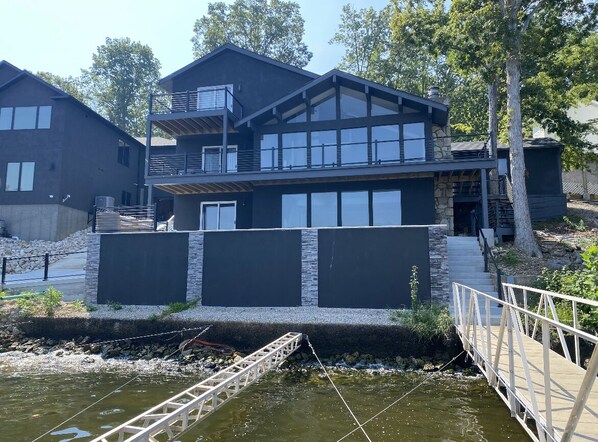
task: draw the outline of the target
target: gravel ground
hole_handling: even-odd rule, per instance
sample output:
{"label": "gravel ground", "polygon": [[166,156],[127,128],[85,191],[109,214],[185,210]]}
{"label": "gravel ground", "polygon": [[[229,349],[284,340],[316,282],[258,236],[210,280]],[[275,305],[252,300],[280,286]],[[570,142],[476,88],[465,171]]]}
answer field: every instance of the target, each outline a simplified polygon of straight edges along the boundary
{"label": "gravel ground", "polygon": [[[168,315],[167,318],[171,320],[208,322],[231,322],[305,324],[348,324],[371,325],[389,325],[397,324],[389,319],[391,310],[377,309],[354,309],[303,307],[216,307],[198,306],[182,312]],[[74,310],[66,308],[60,309],[56,312],[56,317],[106,318],[113,319],[146,319],[160,314],[167,306],[124,306],[119,311],[105,305],[99,305],[97,310],[91,312]]]}

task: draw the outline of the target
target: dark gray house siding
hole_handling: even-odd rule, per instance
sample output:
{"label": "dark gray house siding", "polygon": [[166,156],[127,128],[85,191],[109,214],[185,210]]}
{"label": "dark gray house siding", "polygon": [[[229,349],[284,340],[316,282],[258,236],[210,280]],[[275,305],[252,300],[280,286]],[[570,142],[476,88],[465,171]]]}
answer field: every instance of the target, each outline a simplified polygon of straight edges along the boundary
{"label": "dark gray house siding", "polygon": [[[75,231],[86,227],[89,214],[93,208],[95,196],[114,196],[116,204],[121,204],[123,194],[130,194],[130,204],[141,204],[140,191],[143,187],[144,146],[73,98],[25,71],[21,71],[17,76],[0,86],[0,108],[43,106],[52,107],[49,128],[0,130],[0,217],[7,222],[10,233],[25,239],[60,239]],[[35,163],[32,190],[7,191],[8,163],[25,163]],[[119,141],[128,145],[128,166],[118,163]]]}

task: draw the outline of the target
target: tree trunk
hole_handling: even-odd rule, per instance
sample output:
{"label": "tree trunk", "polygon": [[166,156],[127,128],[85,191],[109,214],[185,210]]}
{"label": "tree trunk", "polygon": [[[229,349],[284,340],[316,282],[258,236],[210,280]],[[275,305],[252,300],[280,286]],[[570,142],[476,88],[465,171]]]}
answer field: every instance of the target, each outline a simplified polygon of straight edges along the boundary
{"label": "tree trunk", "polygon": [[[497,109],[498,109],[498,77],[496,74],[492,83],[488,85],[488,104],[489,122],[488,131],[490,135],[490,154],[493,158],[497,158],[497,145],[498,123]],[[489,183],[490,187],[489,191],[491,195],[497,195],[499,192],[499,185],[498,181],[499,177],[497,169],[491,169],[489,173]]]}
{"label": "tree trunk", "polygon": [[516,42],[508,52],[506,65],[507,75],[507,104],[509,120],[509,135],[510,161],[512,184],[515,227],[515,246],[530,256],[542,256],[534,236],[529,211],[525,179],[525,166],[523,146],[520,87],[521,66],[520,61],[520,45]]}

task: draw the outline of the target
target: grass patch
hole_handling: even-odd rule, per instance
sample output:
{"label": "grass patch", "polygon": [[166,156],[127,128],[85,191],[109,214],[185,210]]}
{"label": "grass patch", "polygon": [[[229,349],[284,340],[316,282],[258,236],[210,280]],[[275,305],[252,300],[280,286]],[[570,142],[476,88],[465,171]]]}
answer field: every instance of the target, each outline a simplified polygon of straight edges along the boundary
{"label": "grass patch", "polygon": [[509,249],[503,254],[499,255],[496,259],[498,264],[509,266],[515,266],[521,263],[521,259],[515,250]]}
{"label": "grass patch", "polygon": [[120,310],[123,308],[122,304],[119,302],[115,301],[107,300],[106,305],[107,303],[108,308],[115,311]]}
{"label": "grass patch", "polygon": [[195,299],[195,300],[187,302],[177,302],[169,304],[163,311],[158,314],[151,315],[148,319],[152,321],[158,320],[166,317],[172,314],[178,313],[192,308],[196,307],[200,299],[200,298]]}

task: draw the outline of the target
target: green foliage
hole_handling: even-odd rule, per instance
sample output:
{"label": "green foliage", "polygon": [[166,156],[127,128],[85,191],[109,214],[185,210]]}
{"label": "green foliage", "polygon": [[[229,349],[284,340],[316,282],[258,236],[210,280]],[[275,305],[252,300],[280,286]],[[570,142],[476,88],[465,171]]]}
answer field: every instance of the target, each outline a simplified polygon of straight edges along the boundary
{"label": "green foliage", "polygon": [[40,297],[42,307],[47,316],[53,316],[59,305],[62,300],[62,293],[52,287],[48,287],[41,298]]}
{"label": "green foliage", "polygon": [[84,306],[86,311],[89,312],[97,311],[98,309],[98,307],[96,305],[84,303],[86,304]]}
{"label": "green foliage", "polygon": [[509,266],[514,266],[520,263],[521,261],[520,257],[519,256],[515,250],[509,249],[506,253],[501,255],[497,257],[497,260],[498,264],[501,264]]}
{"label": "green foliage", "polygon": [[[589,246],[583,251],[582,256],[584,267],[580,270],[571,270],[567,269],[557,270],[552,270],[544,269],[539,278],[539,286],[547,290],[559,293],[592,300],[598,301],[598,240],[594,240],[593,244]],[[579,306],[579,323],[582,328],[595,332],[598,331],[598,308],[592,308],[588,306]],[[567,301],[555,301],[559,314],[559,318],[572,320],[571,303]]]}
{"label": "green foliage", "polygon": [[38,305],[36,295],[32,293],[22,298],[17,299],[16,303],[22,317],[29,317],[33,315],[37,310]]}
{"label": "green foliage", "polygon": [[73,77],[74,76],[63,77],[49,72],[39,71],[36,75],[52,85],[67,93],[88,106],[91,104],[84,84],[81,78]]}
{"label": "green foliage", "polygon": [[91,68],[82,71],[82,81],[85,85],[90,99],[101,114],[118,127],[134,136],[145,135],[146,121],[148,110],[148,95],[155,88],[160,77],[160,63],[149,46],[134,42],[127,38],[114,39],[106,38],[105,44],[98,47],[96,53],[92,55],[93,62]]}
{"label": "green foliage", "polygon": [[426,342],[440,339],[447,341],[450,339],[453,322],[448,309],[428,302],[424,303],[418,299],[419,283],[417,266],[413,266],[410,279],[411,299],[411,310],[399,310],[391,313],[390,319],[394,321],[398,321],[404,326],[410,329],[419,341]]}
{"label": "green foliage", "polygon": [[240,47],[298,67],[303,67],[308,64],[312,56],[303,40],[304,30],[304,21],[300,13],[299,5],[293,1],[273,0],[236,0],[231,4],[220,2],[208,3],[208,14],[200,18],[194,24],[192,43],[194,57],[198,58],[212,51],[223,44],[232,43]]}
{"label": "green foliage", "polygon": [[115,311],[120,310],[123,308],[121,303],[116,301],[109,300],[105,303],[108,305],[108,308]]}
{"label": "green foliage", "polygon": [[71,309],[75,311],[88,311],[87,308],[87,306],[84,301],[80,300],[76,300],[70,303],[70,305]]}
{"label": "green foliage", "polygon": [[[169,304],[166,309],[162,311],[159,315],[152,315],[149,319],[152,320],[163,318],[172,314],[178,313],[192,308],[196,307],[199,301],[199,298],[195,299],[195,300],[187,302],[177,302]],[[157,316],[154,319],[153,316]]]}
{"label": "green foliage", "polygon": [[567,216],[563,216],[563,220],[566,225],[572,228],[577,231],[583,232],[587,230],[586,226],[583,219],[580,218],[578,222],[576,223],[573,221]]}

